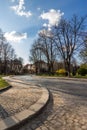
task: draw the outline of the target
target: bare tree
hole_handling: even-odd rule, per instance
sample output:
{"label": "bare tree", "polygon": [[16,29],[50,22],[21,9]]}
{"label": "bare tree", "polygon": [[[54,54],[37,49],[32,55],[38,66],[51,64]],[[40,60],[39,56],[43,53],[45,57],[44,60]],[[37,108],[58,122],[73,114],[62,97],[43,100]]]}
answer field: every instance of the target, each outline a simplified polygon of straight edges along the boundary
{"label": "bare tree", "polygon": [[53,67],[54,63],[56,59],[56,49],[54,43],[53,36],[51,32],[46,30],[47,29],[43,30],[43,31],[39,33],[39,44],[38,48],[42,51],[46,58],[47,63],[48,67],[48,71],[49,73],[53,73],[54,72]]}
{"label": "bare tree", "polygon": [[[35,41],[32,47],[31,52],[31,57],[30,58],[33,62],[34,60],[34,63],[38,61],[45,61],[46,62],[48,67],[47,66],[49,74],[54,72],[53,67],[54,63],[56,59],[56,49],[54,43],[53,36],[51,32],[45,29],[45,30],[40,31],[38,39]],[[39,63],[39,69],[41,65]]]}
{"label": "bare tree", "polygon": [[2,31],[0,29],[0,74],[3,74],[1,73],[5,74],[9,74],[13,72],[15,73],[14,69],[15,71],[14,67],[15,65],[17,69],[16,72],[19,71],[20,71],[20,69],[22,65],[22,59],[21,58],[17,60],[16,64],[17,62],[16,66],[15,63],[16,55],[14,50],[11,44],[7,42]]}
{"label": "bare tree", "polygon": [[[40,63],[43,59],[43,57],[42,59],[43,55],[42,51],[38,48],[39,44],[38,39],[35,41],[34,42],[30,51],[30,53],[29,60],[35,64],[36,68],[36,73],[40,73],[40,69],[41,67]],[[39,63],[38,64],[38,62],[39,62]]]}
{"label": "bare tree", "polygon": [[34,41],[34,42],[31,48],[30,53],[29,60],[34,63],[40,60],[41,60],[41,53],[39,49],[37,48],[38,44],[38,40]]}
{"label": "bare tree", "polygon": [[16,59],[16,56],[15,51],[12,47],[9,53],[9,65],[10,67],[9,66],[10,69],[9,71],[12,75],[13,69],[14,60]]}
{"label": "bare tree", "polygon": [[3,36],[2,30],[0,28],[0,75],[2,72],[2,51],[3,53],[2,49],[4,37]]}
{"label": "bare tree", "polygon": [[87,64],[87,36],[85,36],[84,43],[84,45],[80,52],[80,56],[85,64],[86,62]]}
{"label": "bare tree", "polygon": [[61,21],[59,25],[53,28],[54,36],[54,40],[56,47],[62,58],[64,62],[65,68],[67,70],[68,74],[68,76],[70,76],[70,72],[71,72],[70,68],[71,60],[73,56],[76,53],[74,52],[78,52],[78,49],[80,49],[82,45],[82,39],[80,34],[84,28],[84,22],[86,18],[86,17],[77,18],[79,17],[75,15],[74,15],[70,21],[63,19]]}
{"label": "bare tree", "polygon": [[0,30],[0,58],[2,61],[3,50],[3,46],[5,42],[5,38],[3,33],[1,29]]}
{"label": "bare tree", "polygon": [[12,67],[13,74],[21,74],[22,72],[23,66],[22,62],[23,64],[22,60],[24,60],[20,57],[13,60],[13,67],[12,65],[13,69]]}
{"label": "bare tree", "polygon": [[12,53],[11,52],[13,48],[12,47],[9,43],[4,43],[3,48],[3,53],[2,57],[4,68],[4,70],[5,74],[9,73],[10,65],[11,55]]}

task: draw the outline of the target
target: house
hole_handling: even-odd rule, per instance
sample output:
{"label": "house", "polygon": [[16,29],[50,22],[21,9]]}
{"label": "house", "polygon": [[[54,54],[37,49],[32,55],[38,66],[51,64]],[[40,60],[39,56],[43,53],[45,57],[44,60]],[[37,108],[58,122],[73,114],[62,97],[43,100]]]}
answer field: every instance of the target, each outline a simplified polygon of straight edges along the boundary
{"label": "house", "polygon": [[36,72],[36,68],[34,64],[26,64],[23,68],[23,73],[30,73],[31,74]]}
{"label": "house", "polygon": [[36,72],[37,74],[42,73],[44,73],[48,71],[48,68],[47,63],[41,60],[39,61],[38,61],[34,63],[36,68]]}
{"label": "house", "polygon": [[10,60],[8,60],[0,62],[0,74],[21,74],[22,70],[22,65],[21,61],[17,60],[19,59],[16,59],[12,60],[8,61]]}

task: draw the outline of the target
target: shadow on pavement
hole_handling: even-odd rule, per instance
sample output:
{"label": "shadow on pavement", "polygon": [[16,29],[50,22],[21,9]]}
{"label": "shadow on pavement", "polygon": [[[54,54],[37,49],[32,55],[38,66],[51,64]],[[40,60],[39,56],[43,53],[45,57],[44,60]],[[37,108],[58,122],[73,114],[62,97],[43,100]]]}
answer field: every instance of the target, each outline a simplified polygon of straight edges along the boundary
{"label": "shadow on pavement", "polygon": [[0,105],[0,122],[1,120],[0,125],[0,130],[7,129],[9,128],[10,130],[9,126],[10,127],[15,124],[16,124],[15,120],[14,119],[13,120],[11,116],[10,118],[8,112],[4,109],[2,105]]}

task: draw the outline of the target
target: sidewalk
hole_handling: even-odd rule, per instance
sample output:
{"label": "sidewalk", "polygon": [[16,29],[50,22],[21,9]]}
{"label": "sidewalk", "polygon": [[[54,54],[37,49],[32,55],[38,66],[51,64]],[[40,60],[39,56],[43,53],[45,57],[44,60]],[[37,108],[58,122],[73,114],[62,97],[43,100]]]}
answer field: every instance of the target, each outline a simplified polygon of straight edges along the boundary
{"label": "sidewalk", "polygon": [[15,80],[8,77],[5,78],[13,87],[8,90],[1,93],[0,96],[0,105],[1,103],[0,108],[0,130],[12,128],[13,129],[19,125],[28,118],[29,120],[29,118],[33,118],[33,116],[37,114],[46,104],[48,101],[49,97],[49,93],[47,89],[36,86],[28,85],[27,83],[27,85],[23,83],[23,82],[19,80]]}

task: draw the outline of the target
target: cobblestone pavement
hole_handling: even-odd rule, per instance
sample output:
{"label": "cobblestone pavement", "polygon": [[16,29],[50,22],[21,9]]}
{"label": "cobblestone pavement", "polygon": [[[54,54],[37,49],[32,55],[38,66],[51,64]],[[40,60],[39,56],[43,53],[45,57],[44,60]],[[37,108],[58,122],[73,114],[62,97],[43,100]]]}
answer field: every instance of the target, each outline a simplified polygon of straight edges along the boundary
{"label": "cobblestone pavement", "polygon": [[[49,103],[40,115],[36,116],[35,119],[27,121],[19,130],[87,130],[87,97],[86,93],[81,96],[81,90],[78,95],[77,92],[74,94],[70,92],[71,93],[67,93],[54,90],[56,89],[50,89],[51,95]],[[83,86],[83,90],[85,86],[86,87],[85,90],[87,87],[85,83]],[[54,85],[53,88],[55,88],[56,88],[54,83]],[[47,88],[52,88],[51,86]],[[73,87],[69,86],[71,87],[70,90],[71,92],[71,88]],[[76,89],[75,92],[77,89],[76,87]],[[75,86],[75,83],[74,84]]]}
{"label": "cobblestone pavement", "polygon": [[22,84],[21,86],[15,83],[15,85],[10,89],[4,92],[1,92],[0,95],[0,120],[12,115],[13,115],[25,109],[27,109],[33,104],[40,98],[42,93],[41,89],[35,86],[26,85]]}
{"label": "cobblestone pavement", "polygon": [[52,92],[51,98],[49,103],[42,113],[37,117],[33,120],[32,121],[28,121],[25,125],[20,128],[19,130],[87,130],[87,103],[86,105],[84,101],[81,101],[79,104],[80,98],[81,97],[77,98],[73,96],[71,96],[67,94],[63,94],[59,92],[59,93]]}

